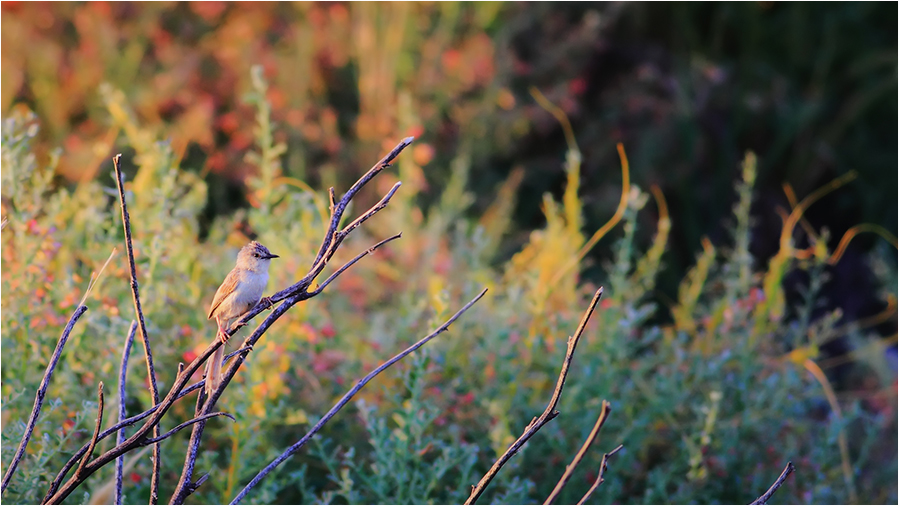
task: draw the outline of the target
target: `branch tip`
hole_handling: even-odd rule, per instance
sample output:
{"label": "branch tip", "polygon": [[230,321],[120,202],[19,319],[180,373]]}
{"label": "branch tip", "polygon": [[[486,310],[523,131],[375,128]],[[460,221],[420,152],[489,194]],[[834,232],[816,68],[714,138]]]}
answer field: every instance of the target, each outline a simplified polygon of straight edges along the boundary
{"label": "branch tip", "polygon": [[749,504],[754,505],[764,505],[770,500],[773,495],[783,484],[789,476],[796,469],[791,461],[789,461],[780,475],[768,490],[757,499]]}

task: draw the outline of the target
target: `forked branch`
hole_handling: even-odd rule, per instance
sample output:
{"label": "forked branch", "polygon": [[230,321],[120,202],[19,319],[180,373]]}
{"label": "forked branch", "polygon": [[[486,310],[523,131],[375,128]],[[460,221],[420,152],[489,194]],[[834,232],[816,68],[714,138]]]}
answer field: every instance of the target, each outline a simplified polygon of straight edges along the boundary
{"label": "forked branch", "polygon": [[[111,435],[120,431],[123,436],[121,440],[117,439],[117,446],[123,444],[124,440],[124,428],[133,425],[142,420],[154,414],[162,405],[157,405],[139,414],[125,419],[100,433],[98,440],[101,441]],[[79,462],[81,458],[87,451],[89,444],[88,442],[72,455],[72,456],[60,470],[49,488],[47,493],[42,502],[47,504],[50,498],[59,488],[63,480],[71,469]],[[182,389],[175,399],[176,401],[185,396],[203,387],[206,381],[201,381]]]}
{"label": "forked branch", "polygon": [[493,465],[476,486],[472,487],[472,492],[464,504],[468,505],[475,503],[489,484],[495,477],[499,471],[521,448],[536,432],[559,414],[556,410],[573,357],[578,342],[585,329],[590,318],[603,293],[604,288],[600,287],[595,294],[574,335],[568,338],[567,350],[557,382],[551,399],[544,412],[538,417],[532,420],[526,427],[523,433]]}
{"label": "forked branch", "polygon": [[623,445],[620,445],[608,453],[604,454],[600,466],[599,472],[596,479],[589,489],[578,503],[578,505],[584,504],[595,491],[604,481],[604,475],[608,467],[608,459],[623,449]]}

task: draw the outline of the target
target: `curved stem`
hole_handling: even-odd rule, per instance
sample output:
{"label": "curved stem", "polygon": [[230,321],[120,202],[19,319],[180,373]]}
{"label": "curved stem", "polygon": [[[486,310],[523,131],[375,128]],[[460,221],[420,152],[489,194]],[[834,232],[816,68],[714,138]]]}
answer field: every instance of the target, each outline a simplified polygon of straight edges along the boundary
{"label": "curved stem", "polygon": [[87,306],[80,305],[70,318],[62,334],[59,339],[36,394],[32,411],[26,424],[26,429],[15,454],[4,475],[0,492],[5,491],[23,456],[31,437],[41,410],[44,398],[56,366],[69,336],[75,324],[87,310]]}

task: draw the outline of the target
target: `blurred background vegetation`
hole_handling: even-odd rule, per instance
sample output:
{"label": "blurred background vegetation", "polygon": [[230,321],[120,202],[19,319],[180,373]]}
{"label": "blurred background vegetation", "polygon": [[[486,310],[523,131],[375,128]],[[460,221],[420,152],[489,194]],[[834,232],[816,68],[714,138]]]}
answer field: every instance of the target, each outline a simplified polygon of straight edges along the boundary
{"label": "blurred background vegetation", "polygon": [[[292,310],[264,341],[221,405],[239,421],[211,423],[200,468],[214,472],[195,500],[210,503],[228,501],[259,468],[295,439],[358,377],[442,320],[486,285],[492,292],[426,352],[377,381],[352,410],[342,413],[315,448],[293,459],[253,495],[253,502],[460,502],[492,461],[546,405],[569,336],[597,284],[607,293],[576,357],[558,417],[499,476],[481,502],[542,502],[590,429],[604,397],[613,403],[612,418],[561,500],[576,501],[595,476],[601,454],[624,442],[593,502],[751,502],[792,458],[798,469],[776,502],[897,502],[896,408],[897,48],[896,3],[589,4],[349,3],[2,3],[3,217],[3,464],[13,452],[51,349],[92,275],[118,245],[120,250],[87,301],[91,309],[74,334],[48,396],[54,400],[4,501],[35,502],[70,451],[89,437],[96,382],[112,384],[132,313],[110,158],[124,152],[144,305],[163,385],[214,336],[204,311],[242,243],[256,237],[280,256],[268,290],[280,289],[303,275],[320,241],[329,185],[341,192],[406,134],[417,141],[361,198],[371,203],[398,179],[404,185],[388,209],[345,246],[344,258],[399,230],[404,236],[342,277],[326,294]],[[132,360],[129,414],[149,407],[140,360]],[[138,503],[148,494],[147,458],[135,460],[126,498]],[[802,212],[787,220],[799,200],[852,171],[857,176]],[[164,447],[163,487],[177,477],[184,446],[173,440]],[[624,189],[617,142],[628,152],[630,188]],[[111,478],[111,469],[90,479],[85,490],[96,492]],[[608,234],[594,235],[620,208],[624,214]],[[190,401],[177,405],[173,417],[189,417]]]}

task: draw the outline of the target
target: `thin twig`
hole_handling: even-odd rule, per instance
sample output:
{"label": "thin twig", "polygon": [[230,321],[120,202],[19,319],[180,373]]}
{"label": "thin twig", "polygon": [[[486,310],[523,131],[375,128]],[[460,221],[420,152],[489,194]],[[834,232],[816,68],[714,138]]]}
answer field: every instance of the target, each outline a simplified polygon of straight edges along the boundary
{"label": "thin twig", "polygon": [[566,467],[565,471],[553,490],[543,504],[546,505],[551,504],[558,496],[561,491],[570,479],[576,467],[581,461],[598,435],[610,412],[610,404],[604,399],[601,406],[601,412],[593,428],[580,449],[575,456],[570,464]]}
{"label": "thin twig", "polygon": [[586,493],[578,503],[578,505],[584,504],[595,491],[604,481],[604,474],[608,467],[607,464],[609,458],[624,448],[622,444],[615,448],[615,449],[608,453],[604,454],[600,465],[600,469],[597,478]]}
{"label": "thin twig", "polygon": [[[128,362],[136,331],[137,325],[136,321],[132,321],[126,340],[123,352],[121,363],[119,379],[119,413],[118,422],[120,423],[126,418],[126,383]],[[123,500],[122,490],[123,484],[124,462],[123,454],[116,459],[115,474],[115,505],[121,505]],[[125,431],[123,429],[117,432],[116,441],[117,445],[122,443],[125,439]]]}
{"label": "thin twig", "polygon": [[147,445],[161,441],[173,435],[182,429],[198,422],[204,421],[210,418],[221,416],[227,417],[233,421],[236,421],[233,416],[225,412],[214,412],[197,417],[180,424],[166,433],[156,438],[148,439],[143,443]]}
{"label": "thin twig", "polygon": [[228,360],[229,360],[233,357],[245,351],[252,351],[252,347],[243,347],[239,349],[238,349],[233,352],[226,355],[223,359],[222,364],[226,364]]}
{"label": "thin twig", "polygon": [[279,465],[288,459],[308,442],[316,433],[352,399],[354,395],[375,377],[398,361],[402,359],[448,329],[450,325],[481,298],[487,292],[487,288],[485,288],[442,325],[430,334],[386,362],[371,372],[362,379],[339,400],[305,436],[286,450],[257,474],[229,504],[237,504],[245,497],[250,490]]}
{"label": "thin twig", "polygon": [[[407,137],[396,146],[355,183],[341,198],[339,202],[333,206],[332,219],[316,257],[312,265],[317,268],[327,252],[336,250],[331,244],[335,236],[345,209],[356,193],[385,168],[389,167],[391,162],[409,145],[414,141],[414,137]],[[301,281],[277,294],[273,298],[282,294],[286,296],[300,286],[304,280]],[[367,214],[375,214],[370,210]],[[395,191],[394,187],[391,192]]]}
{"label": "thin twig", "polygon": [[480,496],[499,471],[521,448],[537,431],[559,414],[556,410],[564,385],[577,343],[603,293],[604,288],[600,287],[595,294],[574,335],[569,337],[567,350],[557,382],[551,399],[544,412],[538,417],[532,420],[526,427],[523,433],[493,465],[476,486],[472,487],[472,492],[464,504],[473,504]]}
{"label": "thin twig", "polygon": [[86,289],[78,306],[84,305],[84,304],[93,288],[100,278],[108,265],[116,254],[117,250],[116,248],[113,248],[109,256],[98,272],[92,273],[91,278]]}
{"label": "thin twig", "polygon": [[[204,483],[208,480],[210,476],[209,471],[202,476],[195,482],[188,484],[188,495],[192,494]],[[206,392],[201,392],[200,396],[201,396]]]}
{"label": "thin twig", "polygon": [[32,435],[38,417],[40,413],[45,395],[54,371],[68,338],[75,324],[88,308],[81,304],[73,313],[57,343],[56,347],[42,379],[41,383],[36,393],[32,411],[26,424],[26,429],[18,448],[12,460],[7,469],[2,481],[2,491],[5,491],[23,455]]}
{"label": "thin twig", "polygon": [[767,503],[773,495],[783,484],[787,478],[795,469],[794,465],[790,461],[777,479],[767,491],[761,496],[750,504],[753,505],[762,505]]}
{"label": "thin twig", "polygon": [[210,474],[209,471],[202,476],[195,482],[192,485],[191,490],[191,494],[210,478]]}
{"label": "thin twig", "polygon": [[[141,306],[132,241],[130,218],[127,208],[124,189],[124,178],[121,168],[121,154],[117,154],[113,159],[117,185],[120,200],[127,253],[130,270],[130,283],[135,311],[139,325],[140,335],[143,342],[153,405],[159,404],[159,395],[152,353]],[[160,469],[161,448],[158,444],[153,450],[153,464],[152,468],[150,498],[149,502],[152,506],[158,503],[158,485]],[[158,425],[153,427],[153,436],[158,438],[160,429]]]}
{"label": "thin twig", "polygon": [[348,262],[346,263],[333,273],[319,286],[310,294],[317,295],[329,284],[342,273],[365,256],[373,254],[376,249],[385,244],[396,239],[401,238],[402,232],[383,240],[366,250],[362,252]]}
{"label": "thin twig", "polygon": [[79,466],[76,470],[75,475],[81,474],[84,466],[90,458],[97,443],[102,424],[104,405],[104,390],[103,392],[104,383],[101,381],[98,386],[98,409],[95,427],[88,450],[84,458]]}

